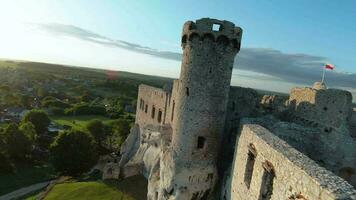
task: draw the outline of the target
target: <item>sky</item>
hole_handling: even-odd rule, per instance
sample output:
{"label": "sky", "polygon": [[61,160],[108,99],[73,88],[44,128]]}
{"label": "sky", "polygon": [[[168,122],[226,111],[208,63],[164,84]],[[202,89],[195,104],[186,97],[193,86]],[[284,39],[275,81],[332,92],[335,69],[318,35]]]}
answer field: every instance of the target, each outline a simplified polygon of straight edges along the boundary
{"label": "sky", "polygon": [[182,27],[185,21],[207,17],[230,21],[243,28],[242,48],[235,61],[231,85],[236,85],[274,91],[287,92],[294,86],[308,86],[321,79],[322,67],[325,63],[333,63],[337,69],[326,73],[326,83],[331,87],[346,89],[356,95],[356,1],[350,0],[337,1],[319,0],[300,0],[296,1],[274,0],[232,0],[226,1],[182,0],[178,1],[148,0],[112,0],[0,0],[0,58],[27,60],[125,71],[178,78],[182,51],[180,46]]}

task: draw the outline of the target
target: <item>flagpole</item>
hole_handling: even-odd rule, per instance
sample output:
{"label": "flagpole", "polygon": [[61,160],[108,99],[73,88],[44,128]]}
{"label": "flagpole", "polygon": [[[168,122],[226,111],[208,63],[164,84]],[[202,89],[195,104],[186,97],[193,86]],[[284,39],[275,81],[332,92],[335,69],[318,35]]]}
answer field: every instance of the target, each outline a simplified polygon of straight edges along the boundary
{"label": "flagpole", "polygon": [[325,75],[325,70],[326,72],[325,67],[324,65],[323,69],[323,73],[321,83],[324,83]]}

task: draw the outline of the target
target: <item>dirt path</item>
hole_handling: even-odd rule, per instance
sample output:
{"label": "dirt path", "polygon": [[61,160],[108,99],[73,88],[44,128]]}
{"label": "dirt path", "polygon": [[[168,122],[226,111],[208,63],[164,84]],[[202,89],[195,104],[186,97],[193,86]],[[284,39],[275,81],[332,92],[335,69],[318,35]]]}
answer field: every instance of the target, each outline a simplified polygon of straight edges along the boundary
{"label": "dirt path", "polygon": [[18,198],[25,195],[30,193],[41,189],[46,187],[52,181],[48,181],[44,182],[35,184],[25,187],[22,188],[14,191],[5,195],[1,196],[0,195],[0,200],[10,200],[16,198]]}

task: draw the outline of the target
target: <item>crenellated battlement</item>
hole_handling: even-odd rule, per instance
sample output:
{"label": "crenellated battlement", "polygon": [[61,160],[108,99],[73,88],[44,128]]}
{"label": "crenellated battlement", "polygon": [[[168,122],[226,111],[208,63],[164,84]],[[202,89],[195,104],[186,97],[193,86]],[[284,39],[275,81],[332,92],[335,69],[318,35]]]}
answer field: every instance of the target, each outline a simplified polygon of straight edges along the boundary
{"label": "crenellated battlement", "polygon": [[186,22],[183,27],[182,38],[182,48],[184,49],[187,43],[193,41],[194,39],[198,39],[200,41],[210,40],[216,42],[220,44],[224,44],[227,46],[231,46],[238,51],[240,50],[242,33],[242,29],[236,26],[231,22],[223,20],[223,21],[215,19],[206,18],[202,18],[195,22],[191,21]]}

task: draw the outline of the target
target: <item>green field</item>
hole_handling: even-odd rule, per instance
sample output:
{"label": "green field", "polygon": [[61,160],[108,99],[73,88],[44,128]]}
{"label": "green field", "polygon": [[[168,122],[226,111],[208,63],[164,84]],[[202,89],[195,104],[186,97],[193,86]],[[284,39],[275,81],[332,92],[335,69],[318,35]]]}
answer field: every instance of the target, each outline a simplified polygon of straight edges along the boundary
{"label": "green field", "polygon": [[17,169],[16,173],[12,174],[10,174],[0,175],[0,195],[6,194],[15,190],[34,184],[54,179],[56,178],[56,174],[52,166],[48,165],[42,165],[44,166],[39,166],[25,167]]}
{"label": "green field", "polygon": [[[143,176],[139,175],[118,181],[117,180],[105,181],[81,181],[77,182],[73,180],[69,182],[62,183],[55,185],[45,197],[44,200],[95,200],[99,199],[108,200],[147,200],[147,180]],[[27,200],[35,200],[41,191],[39,191],[35,194],[30,194],[23,198]]]}
{"label": "green field", "polygon": [[57,124],[63,126],[71,126],[72,128],[81,130],[85,129],[85,128],[87,124],[90,120],[97,119],[103,122],[104,123],[108,123],[114,120],[109,118],[108,118],[98,115],[83,115],[79,116],[55,116],[51,117],[51,120]]}
{"label": "green field", "polygon": [[84,200],[95,199],[116,200],[135,200],[132,197],[117,190],[113,187],[100,182],[75,182],[73,183],[65,183],[56,185],[45,198],[45,200]]}

